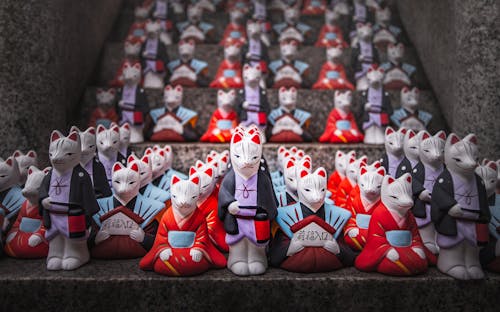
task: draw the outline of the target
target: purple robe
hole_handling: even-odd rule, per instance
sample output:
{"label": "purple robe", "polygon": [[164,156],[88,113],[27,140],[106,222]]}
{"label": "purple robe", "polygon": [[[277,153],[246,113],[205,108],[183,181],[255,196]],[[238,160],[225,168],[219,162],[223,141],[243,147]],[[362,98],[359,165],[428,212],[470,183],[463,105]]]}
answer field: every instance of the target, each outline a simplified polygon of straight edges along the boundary
{"label": "purple robe", "polygon": [[[425,189],[432,193],[433,188],[436,181],[438,177],[443,171],[443,166],[441,166],[435,170],[435,169],[429,166],[424,165],[425,171],[425,179],[423,185]],[[415,217],[417,224],[419,228],[423,227],[431,223],[431,207],[430,203],[426,203],[425,205],[426,217],[424,218]],[[414,167],[414,165],[411,166]]]}

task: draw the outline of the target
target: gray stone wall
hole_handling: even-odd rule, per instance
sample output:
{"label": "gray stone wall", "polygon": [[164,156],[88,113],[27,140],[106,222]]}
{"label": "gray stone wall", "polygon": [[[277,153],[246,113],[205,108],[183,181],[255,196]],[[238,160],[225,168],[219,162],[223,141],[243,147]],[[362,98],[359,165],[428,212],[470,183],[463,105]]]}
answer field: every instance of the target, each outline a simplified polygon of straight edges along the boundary
{"label": "gray stone wall", "polygon": [[499,9],[500,11],[500,0],[438,0],[398,0],[397,5],[402,20],[407,32],[415,47],[440,104],[445,118],[452,131],[462,136],[470,132],[476,133],[479,139],[481,156],[500,159],[500,70],[499,59],[500,39],[498,32],[500,28]]}
{"label": "gray stone wall", "polygon": [[65,130],[67,122],[77,110],[75,108],[92,74],[99,57],[100,51],[120,9],[122,0],[51,0],[47,1],[27,0],[1,0],[0,6],[0,157],[6,157],[17,148],[23,150],[34,148],[46,159],[48,139],[51,130],[55,128]]}

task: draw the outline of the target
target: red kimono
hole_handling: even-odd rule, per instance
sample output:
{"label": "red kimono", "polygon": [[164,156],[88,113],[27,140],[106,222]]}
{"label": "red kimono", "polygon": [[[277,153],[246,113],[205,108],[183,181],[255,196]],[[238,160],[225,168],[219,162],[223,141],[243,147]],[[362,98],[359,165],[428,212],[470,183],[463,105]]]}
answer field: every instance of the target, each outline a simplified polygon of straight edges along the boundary
{"label": "red kimono", "polygon": [[[380,202],[380,200],[373,204],[372,207],[366,210],[362,202],[359,187],[355,187],[352,191],[347,202],[347,207],[351,213],[351,217],[344,228],[344,242],[350,246],[354,250],[361,251],[365,245],[368,233],[369,220],[375,209]],[[359,234],[355,237],[349,237],[348,232],[354,228],[358,228]]]}
{"label": "red kimono", "polygon": [[220,42],[219,45],[223,46],[228,42],[234,43],[238,43],[241,45],[245,44],[247,40],[246,29],[245,25],[240,25],[232,23],[228,23],[228,24],[225,29],[224,33]]}
{"label": "red kimono", "polygon": [[[354,115],[350,112],[346,115],[342,112],[335,108],[330,112],[328,117],[324,133],[320,137],[318,140],[323,143],[356,143],[363,142],[364,136],[360,131],[357,125]],[[338,133],[340,130],[340,134]]]}
{"label": "red kimono", "polygon": [[223,113],[217,108],[212,115],[207,130],[204,135],[199,140],[203,142],[220,143],[226,143],[230,142],[232,134],[230,131],[238,126],[238,117],[235,111],[231,111],[227,116],[223,116]]}
{"label": "red kimono", "polygon": [[221,251],[228,252],[229,248],[225,240],[226,234],[223,223],[218,217],[218,189],[214,189],[212,193],[199,207],[199,208],[205,216],[207,224],[208,232],[209,237],[213,244]]}
{"label": "red kimono", "polygon": [[92,112],[92,113],[89,120],[89,127],[96,127],[97,125],[102,123],[105,127],[109,127],[109,124],[112,122],[118,123],[119,119],[118,115],[114,107],[112,107],[107,110],[105,110],[99,107],[96,107]]}
{"label": "red kimono", "polygon": [[327,189],[332,193],[332,197],[333,197],[337,189],[344,177],[341,176],[338,172],[339,171],[334,171],[330,176],[329,180],[328,178]]}
{"label": "red kimono", "polygon": [[[45,227],[43,226],[42,217],[40,216],[38,206],[31,205],[27,199],[23,204],[15,221],[7,236],[8,238],[12,233],[16,233],[13,239],[5,244],[5,251],[9,256],[17,258],[43,258],[47,256],[48,252],[48,243],[45,238]],[[29,246],[28,241],[32,235],[36,235],[43,239],[41,243],[34,247]]]}
{"label": "red kimono", "polygon": [[356,185],[352,185],[348,178],[346,176],[341,182],[338,187],[334,198],[335,205],[343,208],[347,209],[347,201],[351,192],[355,187],[358,188],[358,186]]}
{"label": "red kimono", "polygon": [[146,39],[146,30],[145,32],[146,21],[143,22],[134,22],[131,26],[128,33],[127,37],[132,37],[139,38],[142,44]]}
{"label": "red kimono", "polygon": [[[183,224],[179,225],[175,219],[173,209],[169,208],[163,215],[156,237],[153,247],[144,257],[140,262],[140,268],[144,270],[152,270],[157,273],[169,276],[187,276],[200,274],[211,268],[221,268],[225,267],[227,263],[225,258],[213,245],[209,239],[207,225],[205,215],[197,208],[192,215],[185,220]],[[190,252],[193,249],[201,251],[203,256],[200,262],[193,262]],[[167,261],[163,261],[159,256],[161,252],[169,247],[173,253]],[[184,235],[192,235],[190,244],[186,245],[181,243],[186,243],[186,237]],[[171,240],[176,236],[182,235],[180,242]]]}
{"label": "red kimono", "polygon": [[[369,224],[367,243],[360,255],[356,258],[355,263],[356,268],[362,271],[377,271],[384,274],[403,276],[419,274],[427,271],[429,261],[435,260],[435,256],[426,250],[420,237],[415,219],[411,212],[407,213],[406,219],[403,225],[399,226],[389,210],[382,202],[375,209]],[[386,257],[387,253],[392,247],[399,253],[399,260],[393,262]],[[411,249],[417,247],[422,249],[425,253],[427,259],[423,259]],[[405,234],[406,239],[394,239],[393,234]],[[392,246],[389,240],[393,242]]]}
{"label": "red kimono", "polygon": [[354,90],[353,84],[349,81],[345,72],[344,66],[341,64],[336,64],[328,61],[323,64],[319,74],[317,82],[313,85],[312,89],[323,89],[346,90]]}
{"label": "red kimono", "polygon": [[210,88],[219,88],[223,89],[234,88],[243,88],[242,67],[240,62],[231,63],[227,60],[223,60],[220,65],[214,79],[210,84]]}
{"label": "red kimono", "polygon": [[344,48],[348,46],[347,45],[344,40],[342,30],[339,26],[334,25],[324,24],[321,29],[317,40],[315,44],[316,47],[323,47],[327,48],[333,44],[333,42],[341,41]]}

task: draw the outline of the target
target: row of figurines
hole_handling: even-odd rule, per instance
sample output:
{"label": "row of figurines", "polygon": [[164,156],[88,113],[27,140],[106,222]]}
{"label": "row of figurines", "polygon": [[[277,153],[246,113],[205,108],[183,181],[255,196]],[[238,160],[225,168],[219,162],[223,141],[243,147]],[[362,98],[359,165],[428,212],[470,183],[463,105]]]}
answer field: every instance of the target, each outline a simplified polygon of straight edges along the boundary
{"label": "row of figurines", "polygon": [[[5,214],[6,253],[21,258],[47,257],[48,270],[73,270],[88,262],[91,257],[109,259],[142,257],[140,268],[171,276],[197,275],[211,268],[226,267],[237,275],[264,274],[268,264],[295,272],[325,272],[352,265],[362,271],[376,271],[391,275],[415,275],[425,272],[430,265],[436,265],[440,271],[458,279],[479,279],[484,277],[482,266],[497,273],[500,269],[499,226],[500,208],[498,166],[500,162],[485,161],[478,166],[477,138],[472,133],[461,139],[453,133],[448,136],[442,131],[432,135],[425,131],[416,133],[411,130],[386,130],[386,154],[378,161],[368,164],[366,155],[357,159],[354,152],[335,154],[335,170],[328,180],[325,168],[313,169],[312,158],[299,149],[280,147],[277,154],[278,170],[271,172],[262,154],[263,136],[255,125],[247,128],[238,127],[231,138],[230,151],[209,153],[204,162],[198,160],[186,175],[171,169],[173,153],[169,146],[148,148],[141,159],[132,154],[125,160],[115,147],[113,156],[95,150],[96,141],[120,142],[118,129],[96,134],[92,128],[82,132],[73,127],[67,137],[58,131],[51,133],[49,155],[52,167],[40,172],[33,164],[26,172],[25,166],[36,158],[33,152],[23,155],[19,153],[0,163],[2,195],[2,210]],[[21,191],[20,170],[28,177]]]}
{"label": "row of figurines", "polygon": [[[279,106],[271,111],[266,90],[260,86],[261,72],[257,66],[244,65],[243,72],[246,85],[244,89],[227,91],[219,90],[217,94],[217,109],[213,112],[205,133],[200,137],[195,130],[199,114],[183,105],[184,87],[167,85],[163,92],[163,107],[150,109],[145,90],[136,85],[126,85],[121,89],[97,89],[96,98],[98,105],[91,113],[89,126],[102,125],[107,128],[113,122],[122,124],[127,122],[131,125],[132,143],[142,142],[146,139],[151,141],[172,142],[197,141],[217,143],[226,143],[230,141],[233,132],[238,125],[247,126],[254,124],[259,126],[270,142],[310,142],[314,139],[309,130],[310,122],[316,118],[310,111],[297,107],[298,91],[295,87],[287,88],[282,86],[279,90]],[[404,87],[400,90],[401,107],[393,111],[389,93],[383,88],[384,70],[375,65],[368,69],[367,78],[369,82],[369,88],[361,93],[362,120],[359,120],[363,133],[359,128],[355,117],[351,110],[353,96],[352,91],[335,91],[333,108],[328,116],[323,134],[318,139],[321,143],[353,143],[384,144],[384,128],[391,123],[397,127],[407,127],[416,131],[425,130],[432,118],[432,114],[419,109],[419,91],[416,87],[412,88]]]}
{"label": "row of figurines", "polygon": [[[124,45],[124,58],[110,86],[122,87],[127,79],[125,71],[132,65],[139,66],[133,76],[141,75],[140,83],[144,88],[163,89],[165,82],[175,85],[179,84],[187,87],[240,88],[244,86],[242,71],[243,64],[260,65],[263,75],[262,84],[278,88],[282,86],[291,87],[301,87],[317,89],[355,89],[351,81],[356,81],[356,90],[367,90],[366,72],[372,63],[380,63],[387,73],[384,83],[385,87],[398,89],[415,83],[416,66],[403,62],[405,48],[400,38],[395,37],[390,40],[376,36],[383,30],[379,24],[374,26],[370,23],[357,23],[352,35],[351,44],[352,48],[350,65],[352,69],[352,77],[348,78],[342,60],[344,50],[348,45],[342,36],[340,28],[327,23],[322,29],[317,46],[326,47],[326,60],[315,83],[310,79],[310,66],[307,61],[297,60],[298,48],[303,40],[292,35],[284,36],[290,32],[290,27],[286,23],[274,25],[283,32],[280,37],[280,58],[270,62],[268,52],[268,45],[261,39],[262,31],[258,21],[249,20],[246,25],[240,24],[237,31],[233,22],[229,24],[221,43],[224,47],[224,59],[221,63],[213,80],[207,76],[209,65],[203,60],[195,58],[195,46],[201,40],[183,35],[178,45],[178,59],[170,61],[165,44],[162,41],[162,24],[158,21],[149,20],[135,23],[132,27]],[[236,33],[240,34],[237,39],[230,37]],[[134,35],[139,30],[140,35]],[[329,28],[335,27],[335,31]]]}

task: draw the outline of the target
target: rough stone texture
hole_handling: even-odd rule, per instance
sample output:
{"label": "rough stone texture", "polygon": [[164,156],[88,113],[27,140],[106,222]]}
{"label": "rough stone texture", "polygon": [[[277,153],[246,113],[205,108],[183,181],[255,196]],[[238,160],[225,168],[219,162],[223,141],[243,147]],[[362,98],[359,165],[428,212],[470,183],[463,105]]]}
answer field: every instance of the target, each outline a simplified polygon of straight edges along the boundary
{"label": "rough stone texture", "polygon": [[107,0],[69,1],[63,0],[41,1],[26,0],[22,1],[12,0],[2,0],[0,5],[0,114],[2,121],[0,128],[0,156],[5,157],[16,149],[26,150],[32,147],[42,154],[42,159],[46,159],[48,138],[51,130],[57,128],[65,131],[69,119],[79,112],[75,109],[88,81],[92,74],[103,43],[112,26],[121,6],[122,0]]}
{"label": "rough stone texture", "polygon": [[139,270],[138,260],[104,261],[94,261],[74,272],[47,272],[43,260],[24,261],[5,259],[0,262],[0,282],[2,286],[0,301],[5,311],[144,311],[235,311],[299,311],[385,311],[389,310],[410,311],[497,311],[496,303],[500,294],[500,275],[490,274],[487,280],[472,282],[458,282],[432,269],[428,273],[414,277],[391,277],[373,273],[363,273],[351,268],[329,273],[313,274],[301,274],[272,269],[262,276],[237,277],[225,269],[208,272],[196,277],[171,278]]}
{"label": "rough stone texture", "polygon": [[397,2],[400,15],[410,39],[414,42],[426,74],[435,92],[443,113],[451,130],[462,136],[473,131],[478,135],[481,155],[497,159],[500,155],[500,122],[500,99],[499,60],[500,38],[497,33],[500,28],[499,9],[500,11],[500,1],[496,0],[481,1],[469,0],[458,1],[448,0],[439,1],[427,0],[416,1],[402,0]]}

